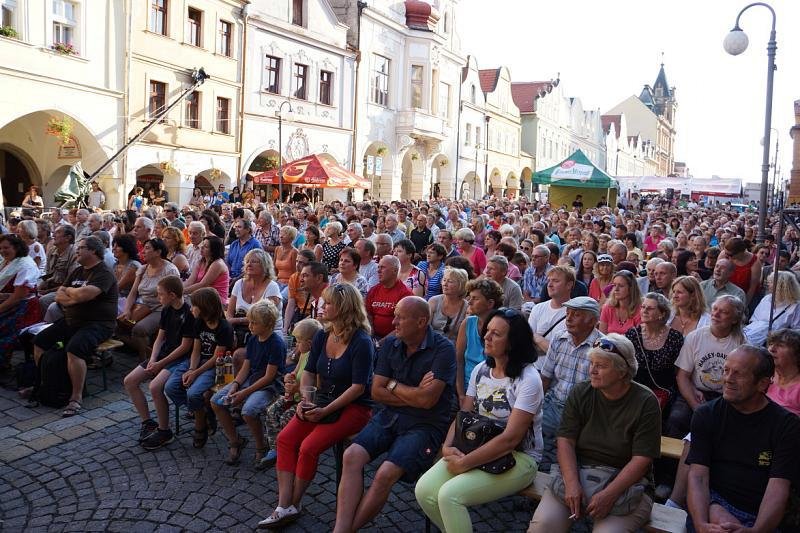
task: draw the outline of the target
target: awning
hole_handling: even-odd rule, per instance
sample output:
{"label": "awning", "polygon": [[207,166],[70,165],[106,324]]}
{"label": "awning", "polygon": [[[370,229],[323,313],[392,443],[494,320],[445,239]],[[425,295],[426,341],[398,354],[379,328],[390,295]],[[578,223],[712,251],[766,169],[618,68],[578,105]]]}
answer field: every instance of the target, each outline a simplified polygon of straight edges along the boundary
{"label": "awning", "polygon": [[[348,170],[326,157],[321,158],[316,155],[310,155],[283,165],[283,184],[315,188],[346,188],[369,189],[371,185],[370,181]],[[254,184],[280,185],[279,171],[276,169],[253,175]]]}
{"label": "awning", "polygon": [[533,184],[567,186],[565,187],[599,188],[603,189],[616,188],[617,184],[613,178],[595,166],[581,150],[576,150],[573,154],[555,166],[534,173]]}

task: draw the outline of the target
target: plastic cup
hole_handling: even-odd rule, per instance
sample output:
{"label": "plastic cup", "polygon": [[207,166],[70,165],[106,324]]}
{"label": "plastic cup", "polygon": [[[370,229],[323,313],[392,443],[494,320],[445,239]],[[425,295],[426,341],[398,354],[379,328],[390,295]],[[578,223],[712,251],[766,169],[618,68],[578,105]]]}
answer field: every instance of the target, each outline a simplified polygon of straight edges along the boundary
{"label": "plastic cup", "polygon": [[301,408],[305,411],[309,410],[315,407],[315,404],[317,388],[314,386],[300,386],[301,402]]}

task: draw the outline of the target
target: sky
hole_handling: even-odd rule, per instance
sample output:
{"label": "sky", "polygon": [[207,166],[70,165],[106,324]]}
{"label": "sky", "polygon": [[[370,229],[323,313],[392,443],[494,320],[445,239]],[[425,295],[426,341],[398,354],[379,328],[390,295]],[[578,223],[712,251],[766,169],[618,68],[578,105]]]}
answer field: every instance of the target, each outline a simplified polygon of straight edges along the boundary
{"label": "sky", "polygon": [[[686,161],[691,174],[700,179],[714,175],[760,183],[766,98],[767,52],[772,17],[766,8],[755,6],[744,13],[739,24],[749,38],[749,48],[740,56],[730,56],[722,47],[723,40],[734,25],[738,12],[750,2],[727,0],[460,0],[456,26],[464,53],[474,55],[481,69],[507,65],[514,82],[550,80],[559,74],[566,95],[580,98],[585,109],[599,109],[603,113],[632,94],[638,96],[644,84],[653,85],[663,58],[668,83],[676,88],[677,105],[675,161]],[[800,100],[800,0],[770,0],[776,12],[777,49],[772,118],[770,161],[774,160],[775,138],[779,141],[778,174],[789,180],[793,145],[788,131],[794,123],[793,101]]]}

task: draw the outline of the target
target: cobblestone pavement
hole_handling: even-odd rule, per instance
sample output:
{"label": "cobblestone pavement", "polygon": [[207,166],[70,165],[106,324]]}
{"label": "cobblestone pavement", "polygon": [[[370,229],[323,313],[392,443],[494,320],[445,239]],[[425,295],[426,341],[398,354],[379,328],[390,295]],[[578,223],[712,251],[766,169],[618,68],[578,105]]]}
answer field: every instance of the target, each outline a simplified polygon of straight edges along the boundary
{"label": "cobblestone pavement", "polygon": [[[122,387],[122,376],[135,365],[132,356],[118,352],[109,373],[109,390],[84,399],[84,410],[76,417],[61,419],[60,412],[46,407],[28,408],[15,391],[0,387],[0,531],[122,531],[126,533],[160,531],[249,531],[277,505],[277,486],[274,470],[255,472],[247,459],[253,456],[252,443],[244,453],[242,464],[231,468],[222,462],[226,441],[219,431],[201,451],[192,448],[190,423],[182,421],[180,436],[170,445],[153,453],[141,449],[134,440],[140,423]],[[330,451],[322,457],[319,471],[305,498],[303,516],[285,531],[329,531],[335,518],[335,466]],[[471,509],[476,531],[524,531],[532,514],[532,507],[523,498],[513,497]],[[424,517],[414,499],[412,486],[398,483],[380,516],[365,531],[424,531]],[[100,370],[89,370],[89,392],[101,389]]]}

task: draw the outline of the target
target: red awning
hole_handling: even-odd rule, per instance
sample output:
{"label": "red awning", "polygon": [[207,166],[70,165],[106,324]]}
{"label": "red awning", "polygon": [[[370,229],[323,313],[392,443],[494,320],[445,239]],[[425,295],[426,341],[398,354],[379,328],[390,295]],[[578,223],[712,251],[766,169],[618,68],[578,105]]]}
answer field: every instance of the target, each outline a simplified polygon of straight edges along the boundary
{"label": "red awning", "polygon": [[[315,188],[352,188],[369,189],[371,185],[370,181],[348,170],[326,157],[321,158],[316,155],[310,155],[283,165],[283,184]],[[280,180],[277,169],[253,175],[254,184],[265,184],[278,185]]]}

